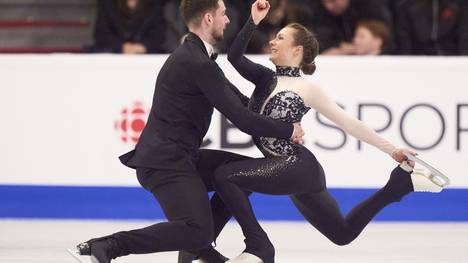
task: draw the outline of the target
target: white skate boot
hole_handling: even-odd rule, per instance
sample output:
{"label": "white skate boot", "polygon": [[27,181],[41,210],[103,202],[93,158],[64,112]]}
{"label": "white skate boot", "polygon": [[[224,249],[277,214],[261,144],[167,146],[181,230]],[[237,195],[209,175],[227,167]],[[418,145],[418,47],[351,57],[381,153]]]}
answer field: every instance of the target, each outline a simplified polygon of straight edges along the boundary
{"label": "white skate boot", "polygon": [[415,192],[430,192],[437,193],[441,192],[443,188],[449,185],[450,179],[439,171],[427,163],[416,157],[410,154],[405,154],[409,160],[414,161],[415,165],[414,169],[409,165],[407,161],[402,162],[400,165],[401,168],[408,172],[412,172],[411,177],[413,188]]}

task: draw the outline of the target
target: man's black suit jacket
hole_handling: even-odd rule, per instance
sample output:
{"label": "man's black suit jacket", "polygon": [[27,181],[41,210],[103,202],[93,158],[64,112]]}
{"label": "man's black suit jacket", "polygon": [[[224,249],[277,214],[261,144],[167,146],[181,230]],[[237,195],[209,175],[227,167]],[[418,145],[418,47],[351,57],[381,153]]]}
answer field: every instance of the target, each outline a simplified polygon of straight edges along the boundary
{"label": "man's black suit jacket", "polygon": [[161,69],[157,78],[152,107],[146,125],[134,150],[122,155],[119,159],[127,166],[133,168],[140,167],[167,170],[175,172],[180,171],[188,172],[197,170],[195,166],[198,150],[209,127],[214,106],[217,109],[242,131],[251,135],[282,138],[290,138],[293,132],[292,124],[269,118],[255,113],[247,109],[248,98],[242,95],[227,79],[215,61],[211,60],[201,39],[195,34],[189,33],[184,43],[171,54]]}

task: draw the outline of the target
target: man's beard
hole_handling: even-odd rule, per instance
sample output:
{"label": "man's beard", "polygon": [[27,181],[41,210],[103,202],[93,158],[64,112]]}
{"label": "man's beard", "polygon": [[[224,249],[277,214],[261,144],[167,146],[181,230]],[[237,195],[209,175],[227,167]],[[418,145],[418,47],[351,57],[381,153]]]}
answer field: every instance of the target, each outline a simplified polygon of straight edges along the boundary
{"label": "man's beard", "polygon": [[224,38],[224,33],[223,35],[224,31],[223,33],[224,30],[220,32],[222,33],[216,32],[216,30],[213,30],[211,33],[212,38],[217,42],[219,42],[223,40]]}

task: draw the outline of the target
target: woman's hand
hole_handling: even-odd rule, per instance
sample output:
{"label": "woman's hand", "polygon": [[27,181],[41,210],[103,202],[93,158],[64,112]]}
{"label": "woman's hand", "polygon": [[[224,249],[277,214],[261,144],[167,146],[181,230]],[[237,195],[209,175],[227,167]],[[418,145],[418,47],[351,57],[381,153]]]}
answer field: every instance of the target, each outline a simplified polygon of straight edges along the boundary
{"label": "woman's hand", "polygon": [[[408,153],[414,156],[415,156],[419,155],[417,153],[406,148],[398,148],[392,152],[391,157],[396,161],[399,163],[404,162],[402,161],[407,161],[408,159],[406,155],[403,153]],[[413,161],[408,161],[408,162],[413,168],[415,164]]]}
{"label": "woman's hand", "polygon": [[254,24],[257,25],[265,18],[270,8],[270,5],[268,1],[266,0],[256,0],[252,5],[251,14]]}

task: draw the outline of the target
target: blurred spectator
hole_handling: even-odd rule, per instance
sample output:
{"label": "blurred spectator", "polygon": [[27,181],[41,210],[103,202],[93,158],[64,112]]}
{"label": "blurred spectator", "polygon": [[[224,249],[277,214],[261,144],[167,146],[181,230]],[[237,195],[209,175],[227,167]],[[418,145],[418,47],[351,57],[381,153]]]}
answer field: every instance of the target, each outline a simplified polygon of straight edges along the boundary
{"label": "blurred spectator", "polygon": [[388,28],[386,24],[381,21],[375,20],[369,20],[365,21],[361,21],[357,23],[357,28],[356,28],[352,43],[342,42],[340,47],[327,49],[327,55],[376,55],[387,54],[387,50],[390,39],[390,33]]}
{"label": "blurred spectator", "polygon": [[322,54],[348,54],[352,46],[352,42],[356,28],[357,21],[366,20],[376,20],[381,21],[387,25],[390,29],[391,21],[391,15],[386,1],[380,0],[315,0],[310,2],[310,6],[312,11],[311,28],[316,34],[319,41]]}
{"label": "blurred spectator", "polygon": [[[265,19],[258,25],[257,30],[250,41],[247,49],[247,53],[252,53],[256,54],[261,53],[269,53],[269,41],[274,38],[278,31],[285,26],[290,23],[296,22],[308,26],[310,22],[310,17],[311,13],[309,8],[299,0],[269,0],[270,6],[270,10]],[[249,11],[250,13],[250,6]]]}
{"label": "blurred spectator", "polygon": [[411,0],[405,1],[399,0],[396,9],[396,37],[400,54],[429,55],[468,55],[468,1],[464,0]]}
{"label": "blurred spectator", "polygon": [[354,52],[352,53],[355,55],[377,55],[386,54],[390,39],[390,32],[386,24],[380,21],[374,20],[368,20],[359,22],[353,39]]}
{"label": "blurred spectator", "polygon": [[95,39],[95,44],[91,51],[94,52],[105,52],[130,54],[159,53],[164,52],[162,45],[164,41],[165,33],[164,29],[165,25],[162,13],[161,0],[99,0],[95,31],[94,35]]}
{"label": "blurred spectator", "polygon": [[188,31],[185,25],[184,21],[179,12],[179,7],[181,0],[168,0],[164,6],[163,11],[163,15],[166,22],[165,35],[165,41],[163,45],[166,52],[171,53],[181,42],[183,37]]}
{"label": "blurred spectator", "polygon": [[250,6],[249,1],[243,0],[242,1],[238,0],[224,0],[226,8],[226,14],[228,15],[230,22],[227,26],[224,32],[224,39],[216,44],[215,49],[220,53],[226,53],[241,27],[250,15]]}

